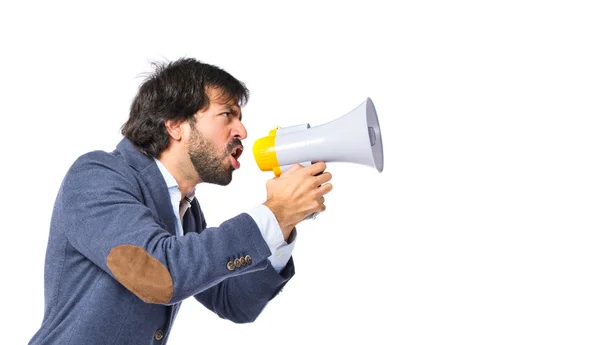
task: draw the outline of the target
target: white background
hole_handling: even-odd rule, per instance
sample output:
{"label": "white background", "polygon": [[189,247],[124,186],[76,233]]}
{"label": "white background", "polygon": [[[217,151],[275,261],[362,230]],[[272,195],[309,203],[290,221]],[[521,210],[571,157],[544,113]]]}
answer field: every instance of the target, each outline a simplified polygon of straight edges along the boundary
{"label": "white background", "polygon": [[39,1],[0,5],[0,90],[2,186],[1,212],[3,243],[0,253],[3,323],[2,344],[26,344],[41,322],[43,310],[43,266],[51,209],[62,177],[75,158],[92,149],[112,150],[120,139],[119,128],[128,116],[128,107],[151,62],[191,56],[224,68],[246,83],[253,94],[243,116],[249,133],[241,167],[228,187],[199,185],[199,196],[211,227],[263,201],[268,174],[257,170],[251,152],[252,143],[274,127],[306,123],[317,125],[340,117],[370,96],[374,100],[382,130],[385,158],[384,172],[348,163],[330,163],[334,189],[326,199],[327,212],[300,226],[295,256],[297,274],[254,324],[236,325],[215,316],[193,300],[185,301],[173,330],[170,344],[482,344],[600,344],[600,125],[600,12],[592,1],[543,1],[267,2],[246,1],[90,2]]}

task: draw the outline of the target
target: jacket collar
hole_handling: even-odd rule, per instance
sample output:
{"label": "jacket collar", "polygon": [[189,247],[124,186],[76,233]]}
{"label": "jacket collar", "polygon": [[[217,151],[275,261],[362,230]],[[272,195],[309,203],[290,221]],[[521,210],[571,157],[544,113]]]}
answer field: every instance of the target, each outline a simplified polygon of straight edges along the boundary
{"label": "jacket collar", "polygon": [[175,236],[176,232],[176,226],[171,205],[168,189],[164,179],[158,167],[152,158],[145,155],[137,149],[129,139],[123,138],[115,150],[115,154],[120,155],[130,167],[138,171],[143,181],[148,188],[157,207],[157,211],[160,219],[166,226],[168,231]]}

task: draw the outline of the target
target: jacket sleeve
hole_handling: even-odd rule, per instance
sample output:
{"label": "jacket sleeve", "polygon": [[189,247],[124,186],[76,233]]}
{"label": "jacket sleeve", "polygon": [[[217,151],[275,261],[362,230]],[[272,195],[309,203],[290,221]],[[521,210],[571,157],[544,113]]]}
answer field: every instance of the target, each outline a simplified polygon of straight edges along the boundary
{"label": "jacket sleeve", "polygon": [[[289,256],[286,255],[285,264],[282,259],[275,262],[277,266],[273,265],[273,254],[268,259],[269,263],[264,270],[260,270],[246,274],[234,276],[194,296],[197,300],[220,317],[238,323],[247,323],[255,321],[265,307],[283,288],[296,273],[291,251]],[[187,212],[183,219],[184,228],[186,233],[195,232],[203,232],[207,225],[206,219],[197,199],[193,199],[191,207],[191,212]],[[248,212],[259,228],[275,226],[264,219],[271,220],[266,212],[261,214],[260,206],[252,212]],[[234,260],[234,271],[247,264],[244,259]],[[296,231],[294,228],[288,242],[292,242],[295,237]],[[261,235],[265,237],[265,232],[262,228]],[[278,226],[276,231],[281,231]],[[261,220],[261,216],[267,217]]]}
{"label": "jacket sleeve", "polygon": [[[144,195],[133,173],[123,162],[105,153],[90,153],[77,160],[66,175],[57,197],[55,212],[57,221],[71,245],[146,303],[172,304],[200,293],[227,279],[267,269],[270,252],[256,224],[248,214],[242,213],[224,222],[220,226],[208,228],[200,233],[192,233],[179,237],[170,234],[157,219],[156,214],[145,204]],[[245,265],[234,270],[230,269],[235,259],[245,257]]]}
{"label": "jacket sleeve", "polygon": [[207,308],[212,311],[220,317],[236,323],[247,323],[255,321],[267,305],[282,289],[295,274],[293,258],[290,258],[286,266],[278,273],[269,263],[266,269],[242,275],[239,275],[223,281],[217,285],[194,296],[200,302]]}

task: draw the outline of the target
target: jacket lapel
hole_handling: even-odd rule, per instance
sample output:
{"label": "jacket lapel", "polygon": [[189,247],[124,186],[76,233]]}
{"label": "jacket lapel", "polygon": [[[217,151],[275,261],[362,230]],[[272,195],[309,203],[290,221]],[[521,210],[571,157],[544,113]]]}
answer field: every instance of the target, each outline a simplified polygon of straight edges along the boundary
{"label": "jacket lapel", "polygon": [[137,171],[138,171],[144,183],[150,191],[153,200],[157,208],[158,215],[160,219],[166,226],[168,231],[175,236],[176,232],[176,226],[167,186],[161,173],[154,160],[148,157],[137,150],[130,140],[124,138],[117,146],[117,150],[128,164]]}

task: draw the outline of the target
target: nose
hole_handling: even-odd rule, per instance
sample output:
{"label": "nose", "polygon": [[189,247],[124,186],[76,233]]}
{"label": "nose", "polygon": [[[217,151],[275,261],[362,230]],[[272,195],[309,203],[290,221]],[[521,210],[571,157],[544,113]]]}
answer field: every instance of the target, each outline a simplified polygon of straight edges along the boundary
{"label": "nose", "polygon": [[235,126],[233,130],[233,135],[241,140],[244,140],[247,136],[247,132],[245,126],[240,122],[242,121],[237,121]]}

